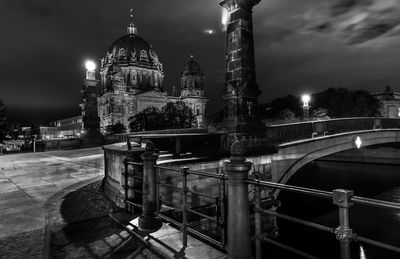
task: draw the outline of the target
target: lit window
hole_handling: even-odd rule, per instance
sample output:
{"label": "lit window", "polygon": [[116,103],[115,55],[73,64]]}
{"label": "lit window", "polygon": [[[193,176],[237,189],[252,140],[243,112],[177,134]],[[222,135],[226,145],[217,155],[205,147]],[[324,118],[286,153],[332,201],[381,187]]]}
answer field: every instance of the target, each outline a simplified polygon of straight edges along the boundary
{"label": "lit window", "polygon": [[148,61],[148,56],[146,51],[144,50],[142,50],[140,54],[140,58],[141,60],[145,60]]}
{"label": "lit window", "polygon": [[398,109],[398,117],[400,117],[400,106]]}

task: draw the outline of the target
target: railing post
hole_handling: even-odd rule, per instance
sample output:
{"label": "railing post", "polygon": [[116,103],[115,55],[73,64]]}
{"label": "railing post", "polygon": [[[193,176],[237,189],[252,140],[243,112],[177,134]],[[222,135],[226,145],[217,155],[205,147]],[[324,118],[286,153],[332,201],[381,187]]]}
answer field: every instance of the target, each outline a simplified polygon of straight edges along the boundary
{"label": "railing post", "polygon": [[154,152],[154,144],[149,141],[146,145],[145,153],[142,154],[141,157],[143,161],[143,191],[142,195],[143,199],[143,210],[142,214],[139,218],[139,229],[144,231],[151,232],[157,231],[162,226],[162,222],[156,218],[157,208],[157,177],[155,165],[159,155]]}
{"label": "railing post", "polygon": [[245,182],[248,178],[248,173],[251,168],[252,163],[245,161],[244,153],[244,146],[239,142],[237,141],[232,144],[230,152],[231,154],[230,161],[225,163],[225,169],[227,173],[229,182],[228,183],[228,224],[227,228],[228,236],[228,258],[233,259],[246,259],[251,257],[250,234],[248,184]]}
{"label": "railing post", "polygon": [[187,229],[186,229],[188,224],[187,219],[187,211],[188,207],[187,196],[188,191],[187,184],[187,177],[189,168],[188,167],[184,167],[180,169],[180,170],[182,178],[181,200],[182,218],[181,233],[182,231],[182,243],[184,248],[188,247],[187,246]]}
{"label": "railing post", "polygon": [[350,250],[350,246],[351,242],[354,237],[352,230],[349,226],[349,208],[352,206],[351,199],[354,193],[351,190],[337,189],[333,191],[333,203],[339,207],[339,227],[335,229],[336,238],[340,241],[341,255],[341,259],[351,259]]}
{"label": "railing post", "polygon": [[[255,234],[256,238],[255,241],[256,259],[261,259],[262,257],[262,246],[260,238],[259,238],[261,234],[262,230],[262,224],[261,205],[260,192],[260,188],[259,184],[255,184],[257,185],[254,185],[254,191],[255,211]],[[259,178],[258,174],[257,176],[257,180]]]}

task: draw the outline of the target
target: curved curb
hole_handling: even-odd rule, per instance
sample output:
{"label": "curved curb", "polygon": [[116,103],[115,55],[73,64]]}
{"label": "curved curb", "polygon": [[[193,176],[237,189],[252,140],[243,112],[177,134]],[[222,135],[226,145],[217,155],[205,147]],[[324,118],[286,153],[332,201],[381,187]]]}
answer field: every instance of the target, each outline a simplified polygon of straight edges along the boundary
{"label": "curved curb", "polygon": [[101,174],[100,176],[96,176],[71,185],[66,187],[55,193],[50,196],[43,205],[43,209],[45,214],[45,232],[44,236],[42,254],[42,258],[47,259],[51,259],[51,240],[53,224],[50,222],[49,209],[50,204],[56,204],[56,201],[63,197],[69,193],[92,183],[100,180],[105,177]]}

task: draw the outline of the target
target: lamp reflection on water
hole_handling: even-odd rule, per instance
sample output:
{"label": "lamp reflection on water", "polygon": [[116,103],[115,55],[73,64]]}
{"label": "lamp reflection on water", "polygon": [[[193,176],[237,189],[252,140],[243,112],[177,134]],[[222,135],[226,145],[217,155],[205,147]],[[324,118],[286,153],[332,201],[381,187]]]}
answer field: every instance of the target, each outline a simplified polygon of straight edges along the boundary
{"label": "lamp reflection on water", "polygon": [[367,259],[365,252],[365,251],[362,245],[360,245],[360,259]]}

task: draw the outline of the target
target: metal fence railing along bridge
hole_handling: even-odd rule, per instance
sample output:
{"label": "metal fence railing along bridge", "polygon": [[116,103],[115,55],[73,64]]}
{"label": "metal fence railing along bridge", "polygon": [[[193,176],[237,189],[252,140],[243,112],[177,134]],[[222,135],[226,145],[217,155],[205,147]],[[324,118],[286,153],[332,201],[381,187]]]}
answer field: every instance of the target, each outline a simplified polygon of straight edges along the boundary
{"label": "metal fence railing along bridge", "polygon": [[[243,146],[237,141],[232,145],[230,160],[225,162],[225,173],[215,173],[193,170],[187,167],[175,168],[160,166],[156,164],[158,155],[154,153],[154,146],[150,141],[146,147],[146,152],[141,156],[142,162],[133,161],[128,158],[125,163],[124,181],[125,195],[125,208],[127,212],[135,211],[137,207],[143,212],[139,220],[139,228],[150,232],[158,229],[160,220],[170,223],[181,231],[182,237],[183,251],[187,245],[187,236],[191,235],[227,253],[228,258],[269,258],[268,251],[264,251],[262,243],[266,242],[303,258],[318,258],[313,255],[277,241],[270,237],[268,233],[263,233],[263,217],[275,217],[332,234],[339,241],[341,259],[347,259],[351,258],[350,248],[352,243],[364,243],[400,254],[400,248],[396,246],[355,234],[349,223],[350,207],[354,204],[362,205],[385,209],[393,209],[400,210],[400,204],[386,201],[355,196],[352,190],[336,189],[331,192],[258,180],[256,175],[249,178],[249,172],[252,167],[252,163],[245,161]],[[265,190],[278,189],[289,192],[327,199],[337,206],[339,214],[339,226],[334,228],[276,212],[279,203],[272,198],[265,195]],[[192,182],[205,180],[213,190],[208,189],[206,193],[199,191]],[[254,192],[250,201],[249,197],[249,185]],[[265,203],[275,208],[265,207]]]}

